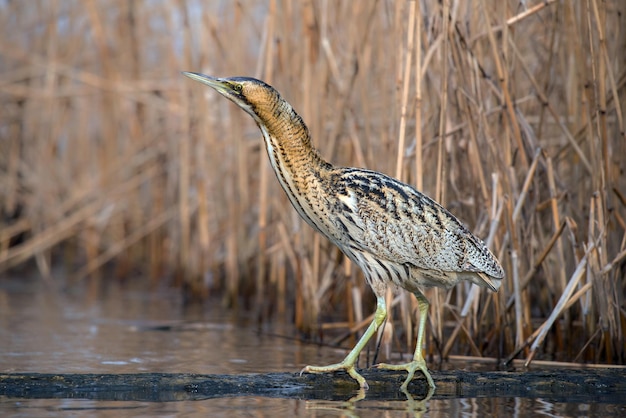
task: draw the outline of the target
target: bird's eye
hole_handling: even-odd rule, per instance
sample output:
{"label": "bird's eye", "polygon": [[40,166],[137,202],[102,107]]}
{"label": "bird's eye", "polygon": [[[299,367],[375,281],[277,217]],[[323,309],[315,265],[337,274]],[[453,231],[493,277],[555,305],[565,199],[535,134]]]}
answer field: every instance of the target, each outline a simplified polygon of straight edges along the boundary
{"label": "bird's eye", "polygon": [[240,84],[233,84],[233,89],[238,93],[242,93],[243,86]]}

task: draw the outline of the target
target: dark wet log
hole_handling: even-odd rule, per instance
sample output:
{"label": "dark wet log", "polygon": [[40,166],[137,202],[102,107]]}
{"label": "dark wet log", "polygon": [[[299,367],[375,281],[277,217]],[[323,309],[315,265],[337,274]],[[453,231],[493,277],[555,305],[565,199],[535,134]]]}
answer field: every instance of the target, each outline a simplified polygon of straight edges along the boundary
{"label": "dark wet log", "polygon": [[[348,400],[356,394],[358,388],[353,380],[345,373],[324,374],[323,375],[283,373],[228,375],[163,374],[157,373],[135,374],[58,374],[13,373],[0,375],[0,396],[12,398],[74,398],[106,400],[172,401],[240,396],[252,396],[328,400]],[[513,372],[485,372],[461,371],[431,372],[438,387],[432,399],[490,397],[541,397],[557,402],[602,402],[619,403],[626,402],[626,369],[603,369],[569,370],[548,370]],[[405,377],[404,373],[372,369],[361,371],[371,387],[367,392],[367,400],[403,400],[406,396],[397,390]],[[427,389],[424,379],[417,376],[409,387],[409,391],[416,399],[426,395]]]}

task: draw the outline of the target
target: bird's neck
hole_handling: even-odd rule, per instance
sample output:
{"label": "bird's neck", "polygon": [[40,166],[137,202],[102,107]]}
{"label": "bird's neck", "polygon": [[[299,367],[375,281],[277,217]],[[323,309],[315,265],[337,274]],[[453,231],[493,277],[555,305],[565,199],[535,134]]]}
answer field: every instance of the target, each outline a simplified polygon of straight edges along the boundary
{"label": "bird's neck", "polygon": [[307,223],[321,233],[330,236],[331,230],[324,220],[318,216],[319,210],[314,207],[320,200],[313,197],[327,193],[329,172],[334,167],[321,158],[318,152],[313,148],[308,129],[300,117],[287,102],[282,101],[273,106],[266,109],[255,109],[257,122],[263,133],[266,149],[277,178],[294,208]]}
{"label": "bird's neck", "polygon": [[281,98],[270,104],[261,109],[256,108],[257,122],[263,134],[265,146],[272,166],[284,189],[290,181],[300,181],[303,177],[307,177],[329,168],[330,166],[312,146],[309,130],[299,115],[293,110],[292,106]]}

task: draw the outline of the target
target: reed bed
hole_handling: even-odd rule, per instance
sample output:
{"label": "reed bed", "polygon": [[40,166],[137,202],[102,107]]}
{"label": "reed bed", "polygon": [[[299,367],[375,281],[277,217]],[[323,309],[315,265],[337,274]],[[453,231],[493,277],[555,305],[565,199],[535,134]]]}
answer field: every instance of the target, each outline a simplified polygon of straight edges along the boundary
{"label": "reed bed", "polygon": [[[300,1],[284,0],[222,2],[176,1],[66,0],[0,3],[0,272],[8,273],[24,265],[35,265],[45,280],[90,281],[140,278],[180,286],[188,297],[199,300],[218,294],[225,305],[254,308],[260,321],[291,319],[302,333],[335,345],[356,336],[370,319],[374,301],[357,268],[298,218],[271,173],[259,133],[251,118],[214,93],[180,76],[181,69],[214,75],[254,75],[276,86],[303,116],[322,155],[335,164],[367,167],[399,177],[440,201],[488,243],[505,267],[507,277],[499,294],[489,294],[464,284],[449,292],[428,290],[433,309],[427,329],[429,354],[441,358],[460,356],[608,364],[626,364],[625,336],[626,198],[624,107],[626,103],[626,3],[620,0],[546,1]],[[390,293],[391,316],[381,335],[382,357],[413,351],[416,320],[413,296]]]}

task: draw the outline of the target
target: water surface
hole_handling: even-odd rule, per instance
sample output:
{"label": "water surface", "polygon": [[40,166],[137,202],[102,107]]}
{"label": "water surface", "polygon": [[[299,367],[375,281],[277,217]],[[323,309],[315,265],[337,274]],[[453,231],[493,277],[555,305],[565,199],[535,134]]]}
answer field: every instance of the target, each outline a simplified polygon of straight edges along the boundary
{"label": "water surface", "polygon": [[[323,364],[340,360],[344,352],[298,342],[287,321],[264,324],[260,329],[243,314],[222,309],[218,298],[201,306],[185,307],[177,289],[160,288],[151,290],[120,283],[111,283],[94,289],[86,283],[63,288],[46,284],[43,280],[32,277],[0,279],[0,372],[63,373],[178,373],[223,374],[295,372],[307,364]],[[33,399],[0,397],[1,416],[175,416],[255,417],[272,416],[359,416],[363,417],[448,416],[618,416],[626,414],[626,399],[600,403],[592,399],[565,403],[542,399],[503,397],[432,399],[426,402],[400,398],[395,402],[364,399],[354,400],[359,394],[356,389],[342,401],[329,401],[241,396],[202,400],[169,402],[107,401],[83,399]]]}

